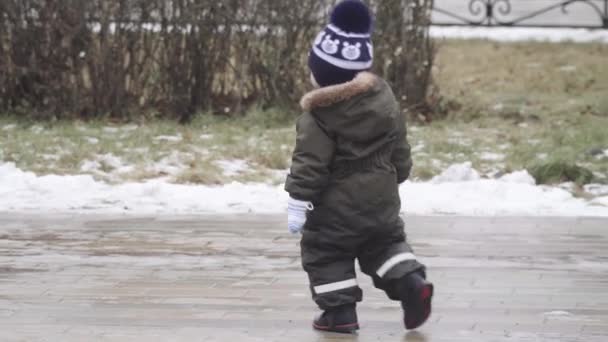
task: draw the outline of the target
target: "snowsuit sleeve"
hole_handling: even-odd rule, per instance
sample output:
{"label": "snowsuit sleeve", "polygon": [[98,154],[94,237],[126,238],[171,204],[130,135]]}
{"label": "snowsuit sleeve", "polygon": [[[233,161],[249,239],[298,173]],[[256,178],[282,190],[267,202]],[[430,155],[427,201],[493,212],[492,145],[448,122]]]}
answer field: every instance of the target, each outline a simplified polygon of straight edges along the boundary
{"label": "snowsuit sleeve", "polygon": [[399,184],[403,183],[409,178],[413,163],[411,157],[411,149],[407,139],[406,123],[404,114],[400,114],[398,120],[399,131],[395,148],[394,148],[391,160],[397,171],[397,179]]}
{"label": "snowsuit sleeve", "polygon": [[330,172],[330,165],[333,159],[335,147],[335,143],[319,125],[313,116],[309,113],[305,113],[298,119],[296,145],[293,153],[291,169],[286,181],[285,190],[295,199],[314,202],[319,196],[329,182]]}

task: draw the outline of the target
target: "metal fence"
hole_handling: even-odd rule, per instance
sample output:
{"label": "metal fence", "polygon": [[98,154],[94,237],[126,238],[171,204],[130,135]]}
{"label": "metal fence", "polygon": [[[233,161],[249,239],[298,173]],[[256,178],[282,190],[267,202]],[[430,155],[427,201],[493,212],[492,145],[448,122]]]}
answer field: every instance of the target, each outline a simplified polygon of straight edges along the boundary
{"label": "metal fence", "polygon": [[538,27],[561,27],[599,29],[608,29],[608,0],[461,0],[435,0],[431,24],[439,26],[497,26]]}

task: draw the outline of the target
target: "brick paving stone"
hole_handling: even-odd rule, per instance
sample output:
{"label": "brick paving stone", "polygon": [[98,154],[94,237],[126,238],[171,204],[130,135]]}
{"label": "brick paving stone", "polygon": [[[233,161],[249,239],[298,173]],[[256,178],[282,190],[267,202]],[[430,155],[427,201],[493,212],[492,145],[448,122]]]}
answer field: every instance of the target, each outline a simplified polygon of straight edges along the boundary
{"label": "brick paving stone", "polygon": [[309,298],[307,278],[300,266],[298,240],[287,234],[283,215],[175,216],[146,217],[68,214],[31,215],[0,212],[0,341],[206,341],[330,341],[535,342],[608,342],[608,220],[599,218],[499,217],[406,217],[408,235],[420,259],[428,265],[430,278],[436,283],[434,315],[420,331],[406,332],[402,326],[400,304],[388,300],[363,274],[359,276],[365,300],[358,307],[362,330],[356,336],[317,333],[309,327],[316,308]]}

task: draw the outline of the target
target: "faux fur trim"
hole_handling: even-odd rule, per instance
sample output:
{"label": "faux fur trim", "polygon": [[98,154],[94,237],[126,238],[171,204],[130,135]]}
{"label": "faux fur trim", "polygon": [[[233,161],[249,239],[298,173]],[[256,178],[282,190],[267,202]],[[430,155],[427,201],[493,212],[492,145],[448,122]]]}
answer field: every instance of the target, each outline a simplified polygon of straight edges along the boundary
{"label": "faux fur trim", "polygon": [[378,78],[375,74],[368,72],[361,72],[351,81],[344,83],[316,89],[304,95],[300,102],[301,107],[306,111],[309,111],[315,108],[322,107],[327,107],[331,105],[351,98],[367,91],[374,87],[378,83]]}

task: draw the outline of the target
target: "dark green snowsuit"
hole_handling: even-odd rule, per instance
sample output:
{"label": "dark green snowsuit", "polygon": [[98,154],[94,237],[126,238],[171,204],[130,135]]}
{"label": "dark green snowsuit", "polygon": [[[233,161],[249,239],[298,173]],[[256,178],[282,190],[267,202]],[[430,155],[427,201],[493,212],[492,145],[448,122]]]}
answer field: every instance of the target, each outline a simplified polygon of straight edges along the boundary
{"label": "dark green snowsuit", "polygon": [[286,191],[295,199],[313,202],[314,210],[309,212],[302,232],[301,249],[303,266],[309,277],[313,298],[322,310],[362,300],[362,293],[357,284],[354,261],[358,259],[362,271],[373,278],[375,286],[386,291],[391,299],[400,300],[393,285],[394,281],[413,271],[424,270],[424,266],[417,262],[406,240],[403,222],[399,215],[401,206],[398,185],[408,178],[412,165],[409,145],[406,138],[405,119],[389,86],[384,80],[370,73],[362,72],[352,82],[318,89],[306,95],[301,102],[305,112],[297,121],[297,139],[290,172],[286,182]]}

